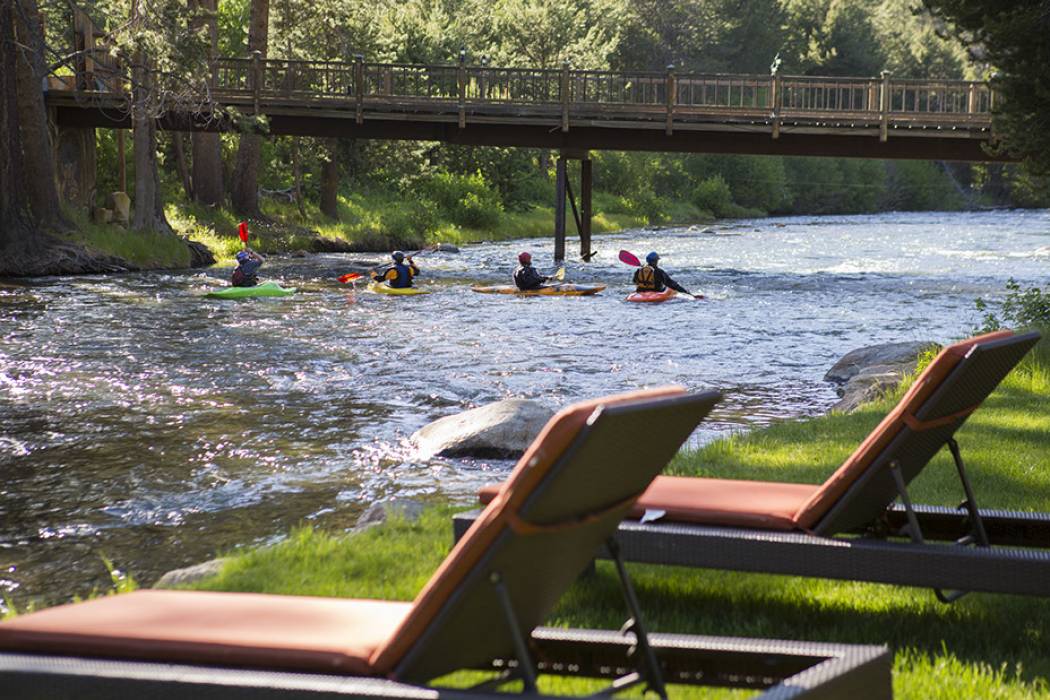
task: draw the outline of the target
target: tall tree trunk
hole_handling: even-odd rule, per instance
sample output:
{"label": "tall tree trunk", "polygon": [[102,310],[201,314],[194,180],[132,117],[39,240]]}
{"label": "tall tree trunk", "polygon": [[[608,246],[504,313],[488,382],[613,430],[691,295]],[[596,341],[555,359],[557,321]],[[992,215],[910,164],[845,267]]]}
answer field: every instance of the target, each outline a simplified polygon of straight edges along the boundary
{"label": "tall tree trunk", "polygon": [[[225,198],[220,136],[216,133],[206,132],[193,132],[192,137],[192,181],[193,197],[196,201],[211,206],[220,206]],[[217,0],[189,0],[191,9],[200,9],[210,13],[206,21],[209,37],[209,59],[213,58],[218,52]],[[215,75],[211,74],[209,81],[211,88],[215,88]]]}
{"label": "tall tree trunk", "polygon": [[325,139],[326,152],[322,158],[320,205],[321,212],[330,219],[338,220],[338,202],[337,198],[339,186],[339,164],[337,159],[338,147],[338,140],[334,138]]}
{"label": "tall tree trunk", "polygon": [[305,210],[302,183],[302,173],[300,147],[299,137],[292,136],[292,151],[294,196],[300,216],[305,219],[306,214]]}
{"label": "tall tree trunk", "polygon": [[15,5],[15,37],[20,46],[16,63],[15,79],[17,87],[21,147],[24,155],[23,165],[30,203],[35,220],[44,227],[51,227],[59,223],[61,219],[53,150],[47,124],[47,114],[41,87],[46,75],[43,57],[43,45],[42,24],[35,0],[1,0]]}
{"label": "tall tree trunk", "polygon": [[135,53],[132,71],[132,102],[133,152],[135,167],[135,186],[134,213],[132,223],[134,229],[143,231],[172,232],[164,214],[157,159],[157,135],[156,120],[152,112],[153,77],[142,50],[138,49]]}
{"label": "tall tree trunk", "polygon": [[11,259],[11,250],[27,242],[32,230],[29,197],[23,172],[24,161],[20,136],[20,114],[15,76],[17,71],[16,64],[20,59],[15,38],[15,9],[11,0],[0,0],[0,223],[0,251],[5,252],[0,257],[0,273],[14,274],[16,270],[7,270],[4,262]]}
{"label": "tall tree trunk", "polygon": [[[261,216],[258,198],[258,174],[261,158],[261,137],[254,134],[243,134],[240,139],[231,192],[232,205],[236,213],[243,216]],[[268,36],[269,0],[252,0],[248,44],[249,54],[258,50],[264,59],[267,52]]]}
{"label": "tall tree trunk", "polygon": [[177,131],[170,131],[176,163],[176,168],[185,192],[188,199],[194,200],[194,187],[191,177],[189,165],[187,162],[182,133]]}

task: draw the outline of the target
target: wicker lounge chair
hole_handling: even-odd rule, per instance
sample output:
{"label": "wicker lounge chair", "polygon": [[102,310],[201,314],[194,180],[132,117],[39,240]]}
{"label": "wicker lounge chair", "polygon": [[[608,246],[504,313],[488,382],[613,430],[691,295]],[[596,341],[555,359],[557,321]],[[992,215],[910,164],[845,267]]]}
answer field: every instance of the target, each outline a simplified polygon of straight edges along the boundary
{"label": "wicker lounge chair", "polygon": [[[578,404],[555,415],[523,457],[507,482],[412,603],[189,591],[143,591],[44,610],[0,623],[0,682],[5,698],[165,697],[280,698],[302,697],[487,698],[509,680],[519,680],[534,694],[539,671],[613,678],[612,691],[644,684],[666,697],[665,682],[695,682],[775,688],[776,697],[836,697],[847,691],[859,697],[889,697],[889,660],[884,648],[645,634],[632,587],[621,562],[618,568],[632,618],[621,632],[536,629],[566,588],[588,564],[595,549],[608,539],[638,496],[719,398],[717,394],[689,395],[672,388]],[[438,689],[417,685],[459,669],[503,670],[494,679],[467,691]]]}
{"label": "wicker lounge chair", "polygon": [[[965,340],[945,348],[920,376],[898,404],[829,479],[822,485],[658,476],[617,531],[623,557],[630,561],[868,581],[932,587],[940,599],[948,603],[967,590],[1050,596],[1050,514],[979,510],[954,433],[1040,338],[1038,333],[1016,334],[1006,331]],[[907,485],[945,445],[952,453],[965,499],[958,509],[914,506]],[[462,514],[455,526],[459,531],[473,516]],[[645,513],[658,516],[654,522],[638,522]],[[491,489],[482,491],[483,502],[490,497]]]}

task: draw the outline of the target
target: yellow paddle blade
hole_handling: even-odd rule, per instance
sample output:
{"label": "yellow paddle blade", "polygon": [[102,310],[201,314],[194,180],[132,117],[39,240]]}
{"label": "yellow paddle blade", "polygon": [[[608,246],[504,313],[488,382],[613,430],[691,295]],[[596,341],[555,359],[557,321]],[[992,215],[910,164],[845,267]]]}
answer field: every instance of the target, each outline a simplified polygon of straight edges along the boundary
{"label": "yellow paddle blade", "polygon": [[565,276],[565,269],[562,265],[556,272],[553,276],[556,279],[560,281],[564,280]]}

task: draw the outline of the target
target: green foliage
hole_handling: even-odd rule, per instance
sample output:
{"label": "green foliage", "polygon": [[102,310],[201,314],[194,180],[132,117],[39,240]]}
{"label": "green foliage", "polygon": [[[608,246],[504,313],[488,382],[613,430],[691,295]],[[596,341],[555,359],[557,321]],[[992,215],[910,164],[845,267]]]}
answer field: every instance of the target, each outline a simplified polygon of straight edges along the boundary
{"label": "green foliage", "polygon": [[468,176],[445,172],[438,172],[433,175],[416,183],[419,190],[435,202],[442,211],[452,222],[469,227],[483,227],[492,226],[499,218],[504,207],[497,194],[488,186],[480,172]]}
{"label": "green foliage", "polygon": [[948,28],[966,47],[972,59],[996,69],[993,84],[999,94],[995,121],[997,134],[1009,152],[1025,158],[1033,173],[1050,176],[1050,130],[1046,126],[1046,116],[1050,111],[1050,43],[1047,39],[1050,21],[1046,3],[1038,1],[1004,2],[997,0],[924,0],[925,7],[946,24]]}
{"label": "green foliage", "polygon": [[997,311],[992,308],[992,304],[981,298],[975,300],[976,309],[982,314],[982,325],[979,330],[983,332],[989,332],[1008,327],[1013,328],[1039,328],[1050,329],[1050,285],[1043,291],[1038,287],[1023,288],[1017,281],[1012,278],[1006,284],[1007,292]]}
{"label": "green foliage", "polygon": [[902,160],[888,162],[887,167],[889,175],[886,196],[883,202],[887,208],[899,210],[926,210],[930,209],[949,210],[961,208],[964,204],[961,194],[954,188],[949,179],[945,177],[943,169],[931,161],[918,161]]}
{"label": "green foliage", "polygon": [[700,182],[694,189],[692,197],[693,203],[702,210],[709,212],[715,216],[722,217],[731,215],[733,211],[732,193],[728,185],[721,175],[716,175]]}

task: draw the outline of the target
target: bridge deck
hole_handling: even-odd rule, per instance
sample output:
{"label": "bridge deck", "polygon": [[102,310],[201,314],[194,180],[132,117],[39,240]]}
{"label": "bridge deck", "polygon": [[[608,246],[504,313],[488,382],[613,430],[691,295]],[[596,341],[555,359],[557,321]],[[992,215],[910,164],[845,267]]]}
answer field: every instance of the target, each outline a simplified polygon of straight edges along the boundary
{"label": "bridge deck", "polygon": [[[467,144],[558,148],[751,153],[963,160],[1006,160],[983,147],[990,142],[995,95],[985,83],[947,80],[918,81],[883,78],[820,78],[805,76],[692,75],[525,69],[459,65],[441,66],[236,59],[219,59],[214,65],[214,85],[208,98],[173,104],[160,122],[161,129],[222,130],[233,126],[220,110],[231,107],[243,113],[266,115],[272,134],[433,140]],[[53,80],[46,98],[63,126],[129,127],[125,77],[114,71]]]}

